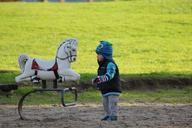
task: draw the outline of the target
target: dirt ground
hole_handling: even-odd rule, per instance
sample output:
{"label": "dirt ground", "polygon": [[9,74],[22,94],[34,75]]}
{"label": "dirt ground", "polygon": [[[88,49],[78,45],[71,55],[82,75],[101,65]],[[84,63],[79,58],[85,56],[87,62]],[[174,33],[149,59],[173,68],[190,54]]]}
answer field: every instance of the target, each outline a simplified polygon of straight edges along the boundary
{"label": "dirt ground", "polygon": [[0,128],[192,128],[192,105],[186,105],[178,104],[180,105],[162,104],[145,104],[141,103],[137,104],[119,103],[119,120],[111,122],[103,121],[99,121],[103,114],[103,109],[101,105],[95,104],[79,104],[73,107],[64,108],[58,105],[46,106],[28,106],[23,108],[23,113],[27,119],[23,120],[20,119],[17,110],[17,106],[0,105]]}

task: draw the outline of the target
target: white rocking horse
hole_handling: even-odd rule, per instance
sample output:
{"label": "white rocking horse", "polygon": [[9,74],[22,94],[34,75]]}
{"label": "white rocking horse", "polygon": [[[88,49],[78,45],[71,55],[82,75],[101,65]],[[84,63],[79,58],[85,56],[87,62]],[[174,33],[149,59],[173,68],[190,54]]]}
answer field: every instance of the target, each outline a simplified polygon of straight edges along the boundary
{"label": "white rocking horse", "polygon": [[56,56],[55,59],[51,60],[43,60],[35,58],[30,58],[26,55],[23,54],[19,56],[18,60],[21,71],[22,74],[21,74],[15,78],[16,82],[29,81],[31,81],[35,83],[40,81],[38,80],[54,80],[56,79],[61,82],[64,81],[76,81],[80,79],[80,74],[77,73],[71,69],[70,68],[70,63],[76,61],[77,51],[77,45],[78,43],[76,39],[66,39],[65,41],[61,43],[57,50]]}

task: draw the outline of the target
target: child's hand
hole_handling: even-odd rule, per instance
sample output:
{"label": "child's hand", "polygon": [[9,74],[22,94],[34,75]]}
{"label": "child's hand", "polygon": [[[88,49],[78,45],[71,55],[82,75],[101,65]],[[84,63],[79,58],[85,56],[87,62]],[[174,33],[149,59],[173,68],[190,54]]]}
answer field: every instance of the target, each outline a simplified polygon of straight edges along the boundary
{"label": "child's hand", "polygon": [[97,84],[101,83],[100,77],[98,75],[96,78],[92,79],[92,84]]}

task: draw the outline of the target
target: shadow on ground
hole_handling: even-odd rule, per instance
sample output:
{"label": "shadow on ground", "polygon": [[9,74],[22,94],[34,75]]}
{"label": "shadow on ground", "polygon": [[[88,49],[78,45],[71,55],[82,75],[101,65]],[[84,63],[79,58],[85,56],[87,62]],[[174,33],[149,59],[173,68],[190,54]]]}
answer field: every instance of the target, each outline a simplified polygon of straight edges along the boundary
{"label": "shadow on ground", "polygon": [[[178,88],[183,88],[187,86],[192,86],[192,75],[178,74],[174,74],[168,73],[162,72],[164,73],[160,73],[142,74],[121,74],[121,88],[125,90],[152,90],[157,89]],[[81,73],[81,79],[79,83],[70,83],[69,85],[75,86],[79,89],[87,89],[93,86],[91,84],[91,79],[95,77],[96,75],[97,74]],[[15,76],[19,74],[19,72],[18,71],[0,70],[0,83],[14,83]],[[31,84],[29,83],[23,83],[23,85],[27,84]]]}

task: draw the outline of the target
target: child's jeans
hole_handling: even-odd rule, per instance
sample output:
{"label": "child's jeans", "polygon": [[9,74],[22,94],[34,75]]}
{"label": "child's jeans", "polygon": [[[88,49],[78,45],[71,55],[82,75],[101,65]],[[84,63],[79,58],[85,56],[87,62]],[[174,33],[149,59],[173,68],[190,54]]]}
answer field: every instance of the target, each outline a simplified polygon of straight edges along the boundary
{"label": "child's jeans", "polygon": [[104,98],[104,95],[102,99],[103,101],[103,105],[105,113],[105,116],[117,116],[118,112],[118,108],[117,104],[119,99],[119,96],[109,95],[110,96],[105,96]]}

